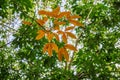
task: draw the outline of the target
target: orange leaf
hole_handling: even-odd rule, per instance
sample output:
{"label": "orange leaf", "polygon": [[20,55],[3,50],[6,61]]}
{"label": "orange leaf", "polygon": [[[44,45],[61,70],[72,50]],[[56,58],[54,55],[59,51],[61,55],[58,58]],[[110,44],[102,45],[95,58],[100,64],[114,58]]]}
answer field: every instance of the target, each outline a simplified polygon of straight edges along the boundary
{"label": "orange leaf", "polygon": [[45,22],[43,21],[45,20],[41,20],[39,19],[35,21],[41,26],[43,26]]}
{"label": "orange leaf", "polygon": [[66,33],[63,33],[62,38],[64,43],[67,43],[67,38],[65,34]]}
{"label": "orange leaf", "polygon": [[43,30],[40,30],[37,32],[38,34],[36,38],[36,40],[39,40],[44,37],[45,33]]}
{"label": "orange leaf", "polygon": [[59,34],[64,34],[64,32],[59,30],[59,31],[56,32]]}
{"label": "orange leaf", "polygon": [[56,14],[53,12],[47,12],[47,14],[45,15],[52,17],[56,17]]}
{"label": "orange leaf", "polygon": [[49,44],[48,50],[48,54],[51,58],[52,54],[52,46],[53,45]]}
{"label": "orange leaf", "polygon": [[58,22],[57,25],[63,25],[67,23],[64,22]]}
{"label": "orange leaf", "polygon": [[43,20],[45,22],[49,19],[46,17],[44,17]]}
{"label": "orange leaf", "polygon": [[47,51],[49,56],[51,57],[52,55],[52,50],[56,50],[54,51],[58,52],[58,46],[54,43],[48,43],[46,44],[45,44],[43,48],[43,52],[46,52]]}
{"label": "orange leaf", "polygon": [[50,12],[42,10],[38,11],[38,14],[45,15],[49,16],[54,17],[55,13],[54,12]]}
{"label": "orange leaf", "polygon": [[77,15],[72,15],[74,16],[70,16],[70,19],[81,18],[81,16]]}
{"label": "orange leaf", "polygon": [[69,59],[69,55],[66,49],[64,49],[63,54],[64,52],[64,57],[68,63]]}
{"label": "orange leaf", "polygon": [[67,35],[72,38],[76,39],[76,36],[74,34],[70,32],[66,32]]}
{"label": "orange leaf", "polygon": [[52,49],[56,51],[57,53],[58,51],[58,47],[55,43],[51,43],[52,47]]}
{"label": "orange leaf", "polygon": [[39,14],[46,15],[47,12],[43,10],[39,10],[38,13]]}
{"label": "orange leaf", "polygon": [[59,61],[62,61],[62,57],[63,53],[62,55],[63,51],[63,48],[60,48],[58,52],[58,57]]}
{"label": "orange leaf", "polygon": [[55,25],[54,30],[60,30],[59,27],[60,26],[56,26]]}
{"label": "orange leaf", "polygon": [[58,35],[54,33],[54,35],[57,41],[59,41],[59,36]]}
{"label": "orange leaf", "polygon": [[66,31],[74,29],[74,26],[70,26],[72,27],[68,27],[64,30]]}
{"label": "orange leaf", "polygon": [[76,26],[82,26],[82,24],[75,20],[69,20],[70,22],[71,23],[75,25]]}
{"label": "orange leaf", "polygon": [[57,18],[61,18],[65,16],[67,17],[70,16],[70,12],[61,12],[57,17]]}
{"label": "orange leaf", "polygon": [[63,25],[67,23],[65,22],[58,22],[56,19],[54,22],[55,25]]}
{"label": "orange leaf", "polygon": [[66,44],[65,47],[65,48],[76,51],[77,50],[74,46],[70,44]]}
{"label": "orange leaf", "polygon": [[54,11],[47,13],[48,16],[53,17],[57,17],[60,11],[60,7],[59,6],[56,8],[52,10]]}
{"label": "orange leaf", "polygon": [[50,42],[51,41],[54,35],[52,34],[54,33],[48,32],[47,34],[47,38]]}
{"label": "orange leaf", "polygon": [[49,43],[45,44],[43,48],[43,52],[48,51]]}
{"label": "orange leaf", "polygon": [[26,25],[30,25],[33,24],[27,21],[23,21],[21,22]]}
{"label": "orange leaf", "polygon": [[56,24],[57,26],[58,20],[55,19],[54,22],[55,26]]}
{"label": "orange leaf", "polygon": [[56,14],[58,14],[60,11],[60,7],[59,6],[52,11]]}

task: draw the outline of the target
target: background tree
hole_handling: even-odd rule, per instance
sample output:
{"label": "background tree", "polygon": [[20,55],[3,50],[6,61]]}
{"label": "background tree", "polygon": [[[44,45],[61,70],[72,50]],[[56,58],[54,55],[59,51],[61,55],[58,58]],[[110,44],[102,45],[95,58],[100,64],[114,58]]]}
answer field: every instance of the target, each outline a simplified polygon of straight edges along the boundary
{"label": "background tree", "polygon": [[[120,75],[120,66],[119,68],[120,60],[120,49],[119,44],[120,36],[120,18],[119,14],[120,14],[119,0],[102,0],[104,1],[98,0],[48,0],[13,0],[0,0],[0,79],[3,80],[9,79],[11,80],[15,79],[26,80],[24,79],[37,80],[63,80],[70,79],[70,80],[89,79],[107,80],[108,79],[115,80],[119,79]],[[72,14],[76,14],[82,17],[78,21],[82,22],[84,26],[85,27],[79,27],[75,28],[78,39],[76,43],[78,50],[77,52],[70,52],[70,62],[66,62],[64,58],[61,62],[59,61],[58,60],[57,56],[54,52],[52,57],[50,57],[46,54],[41,54],[43,53],[42,49],[44,44],[48,41],[44,38],[40,40],[35,40],[39,28],[38,24],[36,24],[35,20],[39,18],[38,13],[39,10],[47,10],[54,9],[58,6],[60,6],[62,11],[70,11]],[[25,21],[32,22],[32,25],[28,26],[30,25],[21,24],[23,20]],[[63,44],[61,44],[56,41],[57,45],[61,46]]]}

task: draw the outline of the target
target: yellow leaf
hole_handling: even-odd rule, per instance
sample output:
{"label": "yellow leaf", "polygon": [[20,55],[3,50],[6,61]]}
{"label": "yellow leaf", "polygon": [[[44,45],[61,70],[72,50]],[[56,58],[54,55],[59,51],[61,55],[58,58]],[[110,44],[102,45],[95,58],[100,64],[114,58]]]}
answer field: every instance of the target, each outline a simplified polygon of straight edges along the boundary
{"label": "yellow leaf", "polygon": [[51,43],[52,47],[52,49],[56,51],[58,54],[58,47],[55,43]]}
{"label": "yellow leaf", "polygon": [[81,26],[83,25],[79,22],[75,20],[71,20],[71,19],[68,21],[76,26]]}
{"label": "yellow leaf", "polygon": [[72,27],[68,27],[64,30],[66,31],[74,29],[74,26],[70,26]]}
{"label": "yellow leaf", "polygon": [[21,22],[26,25],[30,25],[33,24],[27,21],[23,21]]}
{"label": "yellow leaf", "polygon": [[54,35],[57,41],[59,41],[59,36],[58,35],[54,33]]}
{"label": "yellow leaf", "polygon": [[62,38],[64,43],[67,43],[67,38],[65,34],[66,33],[63,33]]}
{"label": "yellow leaf", "polygon": [[70,32],[66,32],[67,35],[72,38],[76,39],[76,36],[74,34]]}
{"label": "yellow leaf", "polygon": [[47,38],[50,42],[51,41],[54,35],[52,34],[54,33],[48,32],[47,34]]}
{"label": "yellow leaf", "polygon": [[66,49],[64,48],[63,54],[64,52],[64,57],[68,63],[69,61],[69,55]]}
{"label": "yellow leaf", "polygon": [[65,48],[76,51],[77,50],[74,46],[70,44],[66,44],[65,47]]}
{"label": "yellow leaf", "polygon": [[44,37],[45,33],[43,30],[40,30],[37,32],[38,34],[36,38],[36,40],[39,40]]}

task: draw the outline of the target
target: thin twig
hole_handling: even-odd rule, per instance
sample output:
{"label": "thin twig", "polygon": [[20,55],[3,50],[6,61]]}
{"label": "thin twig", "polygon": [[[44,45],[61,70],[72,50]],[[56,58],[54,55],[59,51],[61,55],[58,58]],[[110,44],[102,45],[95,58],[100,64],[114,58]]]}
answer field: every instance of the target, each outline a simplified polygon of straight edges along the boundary
{"label": "thin twig", "polygon": [[[69,62],[68,69],[69,71],[71,68],[71,66],[75,55],[75,51],[74,50],[72,57],[71,56],[71,61]],[[82,36],[83,33],[81,33],[78,37],[75,43],[75,47],[77,48],[77,46],[81,36]],[[92,7],[89,12],[85,20],[86,21],[89,19],[90,15],[92,12],[94,7]],[[96,4],[96,0],[94,1]],[[84,28],[86,25],[85,23]]]}
{"label": "thin twig", "polygon": [[[68,70],[70,70],[71,66],[72,63],[74,58],[75,52],[76,51],[74,51],[69,64],[68,66]],[[80,33],[75,43],[75,47],[77,48],[77,46],[81,36],[82,36],[82,32],[81,35]]]}

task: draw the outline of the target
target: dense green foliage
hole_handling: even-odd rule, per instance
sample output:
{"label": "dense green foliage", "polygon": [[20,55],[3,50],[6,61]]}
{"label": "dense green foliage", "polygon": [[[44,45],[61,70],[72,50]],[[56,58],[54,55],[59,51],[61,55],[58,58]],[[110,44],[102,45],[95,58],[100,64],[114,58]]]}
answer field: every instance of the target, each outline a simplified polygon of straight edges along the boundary
{"label": "dense green foliage", "polygon": [[[88,79],[95,80],[116,80],[120,79],[120,47],[116,47],[120,45],[120,44],[117,43],[120,38],[120,1],[118,0],[102,0],[104,1],[98,0],[53,0],[0,0],[0,80],[78,80],[82,79],[84,80]],[[43,54],[42,50],[43,46],[47,41],[46,37],[38,41],[35,38],[37,34],[36,33],[39,28],[37,24],[35,23],[35,19],[38,18],[38,10],[45,9],[49,7],[54,8],[58,6],[58,5],[62,7],[66,10],[70,10],[73,14],[77,14],[83,17],[78,20],[84,24],[84,28],[80,27],[76,28],[77,35],[81,34],[77,43],[77,45],[82,48],[79,48],[78,52],[74,53],[73,59],[74,60],[69,63],[68,63],[64,60],[61,62],[58,61],[57,56],[54,52],[52,57],[50,57],[46,54]],[[32,26],[21,24],[21,20],[26,20],[32,22]],[[61,45],[60,43],[55,40],[54,40],[56,44]],[[62,2],[65,1],[67,2]]]}

